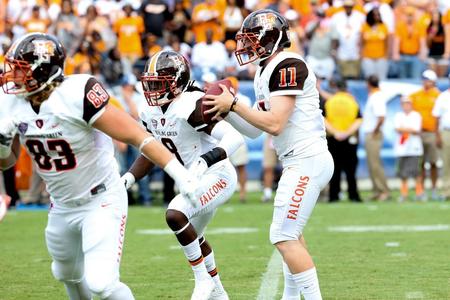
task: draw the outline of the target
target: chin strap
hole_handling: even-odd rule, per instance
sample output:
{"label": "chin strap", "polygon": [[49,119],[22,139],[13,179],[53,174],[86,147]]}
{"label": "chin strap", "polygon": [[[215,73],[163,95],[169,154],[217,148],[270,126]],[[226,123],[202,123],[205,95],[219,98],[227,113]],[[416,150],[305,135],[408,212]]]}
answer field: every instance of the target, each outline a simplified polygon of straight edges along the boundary
{"label": "chin strap", "polygon": [[56,73],[51,76],[50,76],[48,80],[37,89],[35,90],[24,94],[25,97],[29,97],[29,96],[33,95],[42,91],[48,86],[57,78],[62,75],[62,69],[60,68],[59,67]]}

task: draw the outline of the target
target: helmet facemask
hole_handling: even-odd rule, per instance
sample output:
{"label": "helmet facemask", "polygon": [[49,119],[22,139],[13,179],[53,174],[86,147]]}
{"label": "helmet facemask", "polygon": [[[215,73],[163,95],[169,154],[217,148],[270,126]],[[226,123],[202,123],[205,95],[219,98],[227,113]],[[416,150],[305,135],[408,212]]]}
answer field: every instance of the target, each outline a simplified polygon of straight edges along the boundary
{"label": "helmet facemask", "polygon": [[6,59],[4,63],[4,72],[1,76],[1,80],[3,91],[7,94],[25,94],[32,91],[37,89],[39,86],[36,80],[33,79],[33,71],[31,65],[27,61],[15,60],[10,60]]}
{"label": "helmet facemask", "polygon": [[246,33],[239,32],[236,36],[237,43],[237,47],[235,53],[236,59],[237,57],[238,62],[241,66],[249,63],[256,62],[260,62],[258,61],[267,51],[260,45],[260,41],[258,36],[254,33],[250,32]]}
{"label": "helmet facemask", "polygon": [[170,75],[166,76],[148,75],[145,74],[141,76],[141,80],[145,97],[149,106],[162,106],[170,102],[177,96],[182,92],[177,88],[175,77]]}

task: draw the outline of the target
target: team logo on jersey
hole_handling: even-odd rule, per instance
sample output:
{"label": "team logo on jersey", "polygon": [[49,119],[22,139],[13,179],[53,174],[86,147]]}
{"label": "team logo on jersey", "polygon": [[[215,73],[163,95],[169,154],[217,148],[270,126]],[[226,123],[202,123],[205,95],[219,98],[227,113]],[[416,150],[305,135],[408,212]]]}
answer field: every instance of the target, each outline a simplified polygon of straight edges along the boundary
{"label": "team logo on jersey", "polygon": [[55,49],[55,45],[51,41],[43,40],[35,40],[31,42],[34,44],[34,50],[33,54],[37,56],[39,61],[46,63],[50,63],[50,60],[52,56],[54,56]]}
{"label": "team logo on jersey", "polygon": [[18,127],[18,131],[23,135],[27,132],[28,126],[28,124],[26,123],[20,122],[22,123],[19,123]]}
{"label": "team logo on jersey", "polygon": [[151,121],[153,128],[157,129],[158,123],[156,119],[151,119]]}
{"label": "team logo on jersey", "polygon": [[161,125],[164,126],[165,126],[166,120],[165,118],[161,118],[160,122],[161,120]]}
{"label": "team logo on jersey", "polygon": [[40,129],[43,127],[44,121],[41,119],[39,119],[35,121],[37,127]]}

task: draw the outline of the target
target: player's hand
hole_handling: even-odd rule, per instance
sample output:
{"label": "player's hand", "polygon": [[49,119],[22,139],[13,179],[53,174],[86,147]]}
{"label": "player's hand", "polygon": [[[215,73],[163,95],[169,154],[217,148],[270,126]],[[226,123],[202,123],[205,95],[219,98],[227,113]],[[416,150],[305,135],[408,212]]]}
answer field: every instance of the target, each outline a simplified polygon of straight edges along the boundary
{"label": "player's hand", "polygon": [[200,186],[200,182],[199,181],[196,177],[192,176],[188,178],[187,178],[181,182],[178,182],[177,184],[179,188],[180,192],[184,199],[187,199],[191,205],[195,208],[196,208],[200,205],[200,201],[199,201],[201,194],[200,189],[199,191]]}
{"label": "player's hand", "polygon": [[208,168],[208,166],[206,162],[203,158],[199,157],[190,167],[188,171],[191,174],[196,178],[200,179],[206,171]]}
{"label": "player's hand", "polygon": [[212,108],[205,111],[204,113],[209,114],[215,113],[214,117],[211,119],[215,120],[219,119],[221,114],[225,114],[229,112],[234,99],[233,95],[224,84],[219,84],[222,90],[221,94],[216,96],[216,95],[207,94],[203,97],[205,98],[204,105],[213,106]]}
{"label": "player's hand", "polygon": [[135,182],[135,177],[132,173],[128,172],[121,177],[121,179],[123,182],[126,189],[127,190],[129,190]]}
{"label": "player's hand", "polygon": [[13,119],[9,118],[4,119],[0,120],[0,159],[7,158],[11,153],[11,145],[14,137],[16,133],[17,127]]}
{"label": "player's hand", "polygon": [[9,196],[5,195],[0,195],[0,222],[4,218],[7,212],[11,199]]}

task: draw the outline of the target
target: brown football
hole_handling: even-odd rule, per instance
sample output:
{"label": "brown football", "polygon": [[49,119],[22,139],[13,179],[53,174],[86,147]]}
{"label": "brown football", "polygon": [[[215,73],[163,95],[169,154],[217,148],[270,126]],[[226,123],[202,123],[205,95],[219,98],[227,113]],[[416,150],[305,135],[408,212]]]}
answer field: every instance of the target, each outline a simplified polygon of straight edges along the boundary
{"label": "brown football", "polygon": [[[232,87],[231,81],[227,79],[223,79],[212,83],[209,83],[205,84],[205,94],[208,95],[220,95],[222,92],[222,88],[218,85],[221,84],[225,85],[232,94],[234,94]],[[204,112],[212,107],[212,106],[203,104],[203,100],[205,100],[204,96],[202,99],[202,103],[201,108],[204,122],[208,124],[210,123],[212,118],[215,114],[214,113],[208,114]],[[228,114],[229,113],[225,113],[220,116],[224,119]]]}

